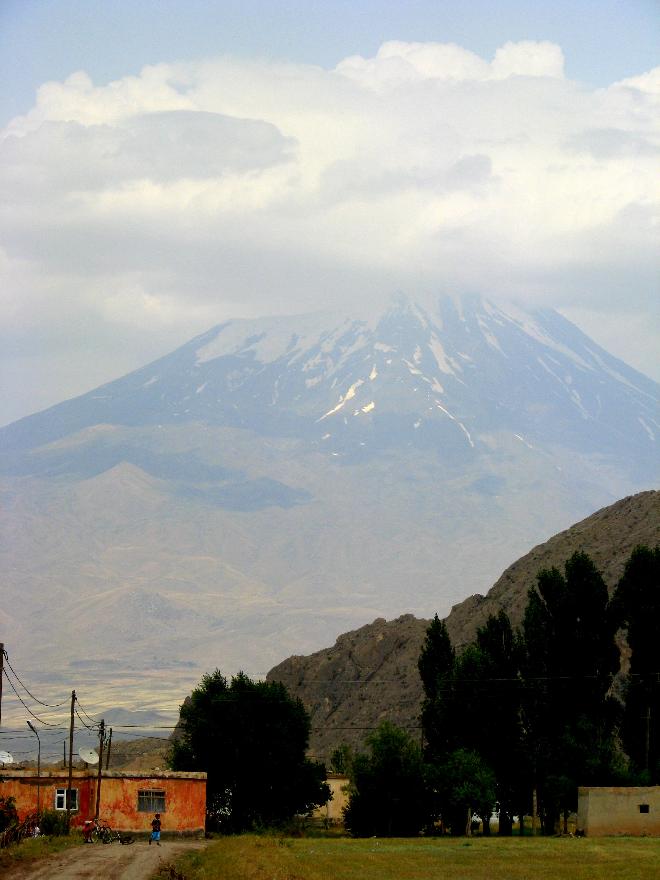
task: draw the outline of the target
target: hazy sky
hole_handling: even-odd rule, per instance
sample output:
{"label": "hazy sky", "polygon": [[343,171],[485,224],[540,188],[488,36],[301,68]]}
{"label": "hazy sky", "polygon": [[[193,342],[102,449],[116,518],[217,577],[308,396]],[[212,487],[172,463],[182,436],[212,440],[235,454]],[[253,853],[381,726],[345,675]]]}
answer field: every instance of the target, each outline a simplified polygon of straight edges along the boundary
{"label": "hazy sky", "polygon": [[376,303],[400,288],[410,293],[473,291],[556,306],[614,353],[659,379],[658,337],[660,84],[659,0],[500,0],[367,2],[363,0],[202,2],[198,0],[0,0],[0,297],[0,424],[110,381],[228,317],[306,310],[363,299]]}

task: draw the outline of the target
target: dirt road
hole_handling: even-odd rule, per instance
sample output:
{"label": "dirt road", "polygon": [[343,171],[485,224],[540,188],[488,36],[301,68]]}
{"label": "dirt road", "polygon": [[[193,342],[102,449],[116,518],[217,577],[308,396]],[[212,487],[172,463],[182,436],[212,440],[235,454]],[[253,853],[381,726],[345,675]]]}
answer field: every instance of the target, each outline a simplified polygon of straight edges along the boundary
{"label": "dirt road", "polygon": [[161,861],[167,863],[183,852],[204,847],[205,841],[194,841],[178,842],[162,841],[160,847],[153,845],[149,846],[147,841],[137,841],[131,845],[123,846],[116,842],[108,845],[98,844],[90,846],[83,845],[68,850],[32,865],[13,869],[3,876],[3,880],[149,880]]}

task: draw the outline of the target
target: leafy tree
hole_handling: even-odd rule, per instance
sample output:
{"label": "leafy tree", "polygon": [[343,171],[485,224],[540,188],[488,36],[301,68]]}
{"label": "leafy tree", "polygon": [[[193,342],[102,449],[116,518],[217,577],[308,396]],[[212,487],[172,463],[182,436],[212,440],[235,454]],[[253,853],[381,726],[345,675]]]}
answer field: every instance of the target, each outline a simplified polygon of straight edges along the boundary
{"label": "leafy tree", "polygon": [[455,659],[455,653],[450,641],[445,622],[439,620],[437,613],[428,627],[418,662],[418,667],[425,694],[423,703],[421,720],[427,744],[426,753],[427,759],[432,761],[442,759],[448,754],[453,742],[451,705],[453,701],[453,678]]}
{"label": "leafy tree", "polygon": [[[520,705],[521,685],[520,677],[521,647],[505,612],[501,611],[497,616],[490,616],[484,626],[478,630],[477,640],[456,656],[451,646],[445,625],[436,617],[429,627],[419,662],[419,667],[426,694],[422,712],[422,722],[427,740],[426,759],[434,765],[442,764],[453,750],[467,750],[477,753],[495,773],[497,783],[496,790],[500,813],[500,834],[511,834],[513,813],[520,812],[525,799],[524,793],[528,768],[523,740]],[[489,814],[484,817],[484,833],[489,833]]]}
{"label": "leafy tree", "polygon": [[242,672],[232,678],[230,685],[218,670],[204,676],[200,684],[181,707],[179,729],[171,750],[170,767],[176,770],[196,770],[208,772],[207,809],[210,822],[232,832],[278,823],[327,801],[330,794],[325,778],[324,766],[305,759],[310,729],[309,719],[300,700],[293,699],[281,683],[252,680]]}
{"label": "leafy tree", "polygon": [[351,788],[349,802],[345,810],[345,825],[355,836],[406,836],[418,834],[430,820],[430,804],[424,764],[420,748],[407,733],[388,722],[383,722],[375,732],[367,738],[369,753],[355,755],[350,768]]}
{"label": "leafy tree", "polygon": [[627,627],[627,640],[631,652],[629,673],[625,696],[625,708],[622,729],[623,744],[639,782],[650,784],[660,784],[660,546],[653,549],[639,545],[633,551],[625,566],[624,573],[617,587],[614,602],[622,623]]}
{"label": "leafy tree", "polygon": [[[526,812],[530,770],[521,718],[521,686],[520,667],[522,659],[522,645],[513,630],[507,614],[502,610],[496,615],[490,615],[485,625],[478,630],[476,644],[467,655],[456,675],[465,681],[463,692],[472,684],[473,692],[470,703],[473,708],[469,729],[463,731],[461,740],[464,747],[475,749],[493,770],[496,778],[496,791],[499,810],[499,833],[506,836],[512,832],[513,814]],[[484,820],[484,831],[488,833],[488,823]]]}
{"label": "leafy tree", "polygon": [[355,755],[354,751],[350,745],[344,743],[332,751],[330,758],[330,767],[332,772],[344,775],[349,775],[350,771]]}
{"label": "leafy tree", "polygon": [[564,575],[556,568],[539,571],[536,588],[530,589],[523,624],[525,655],[523,674],[525,682],[524,720],[532,754],[539,794],[543,805],[542,816],[545,831],[553,831],[558,810],[575,809],[578,784],[606,784],[611,781],[615,763],[614,731],[617,719],[616,702],[607,694],[619,664],[619,654],[615,641],[617,622],[609,603],[607,589],[592,560],[584,552],[576,552],[566,561]]}
{"label": "leafy tree", "polygon": [[435,771],[435,784],[439,794],[443,824],[449,827],[454,835],[469,834],[473,815],[478,815],[486,824],[496,800],[495,783],[495,775],[478,753],[467,749],[458,749],[449,754],[442,764],[438,765]]}

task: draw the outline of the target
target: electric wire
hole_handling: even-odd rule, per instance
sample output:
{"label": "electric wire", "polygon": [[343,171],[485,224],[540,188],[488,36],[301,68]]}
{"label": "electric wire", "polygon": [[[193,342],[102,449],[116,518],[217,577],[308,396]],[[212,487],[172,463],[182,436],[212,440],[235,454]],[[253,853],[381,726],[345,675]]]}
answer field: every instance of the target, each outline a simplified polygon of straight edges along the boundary
{"label": "electric wire", "polygon": [[9,676],[3,668],[3,673],[14,693],[29,714],[41,724],[47,727],[59,727],[59,725],[44,720],[34,713],[27,705],[18,692]]}
{"label": "electric wire", "polygon": [[96,730],[97,725],[90,725],[86,723],[79,713],[77,709],[75,709],[75,714],[83,727],[90,731]]}
{"label": "electric wire", "polygon": [[8,654],[6,650],[3,650],[4,660],[11,671],[22,687],[35,702],[47,708],[59,708],[66,704],[66,700],[57,704],[50,704],[38,699],[31,692],[23,682],[10,663]]}
{"label": "electric wire", "polygon": [[87,713],[76,695],[76,703],[79,708],[83,713],[88,720],[93,724],[100,724],[100,719],[95,719]]}

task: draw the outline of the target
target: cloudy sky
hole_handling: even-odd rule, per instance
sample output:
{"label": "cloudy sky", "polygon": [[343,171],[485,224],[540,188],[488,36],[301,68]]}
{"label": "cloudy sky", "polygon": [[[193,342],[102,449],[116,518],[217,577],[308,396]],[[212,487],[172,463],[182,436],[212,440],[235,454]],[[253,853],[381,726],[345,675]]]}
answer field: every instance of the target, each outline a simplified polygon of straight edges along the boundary
{"label": "cloudy sky", "polygon": [[471,0],[462,4],[437,0],[217,0],[3,0],[0,4],[0,315],[0,424],[11,421],[123,374],[228,317],[290,312],[388,299],[394,293],[474,292],[557,307],[616,355],[660,380],[658,294],[660,99],[660,4],[655,0]]}

